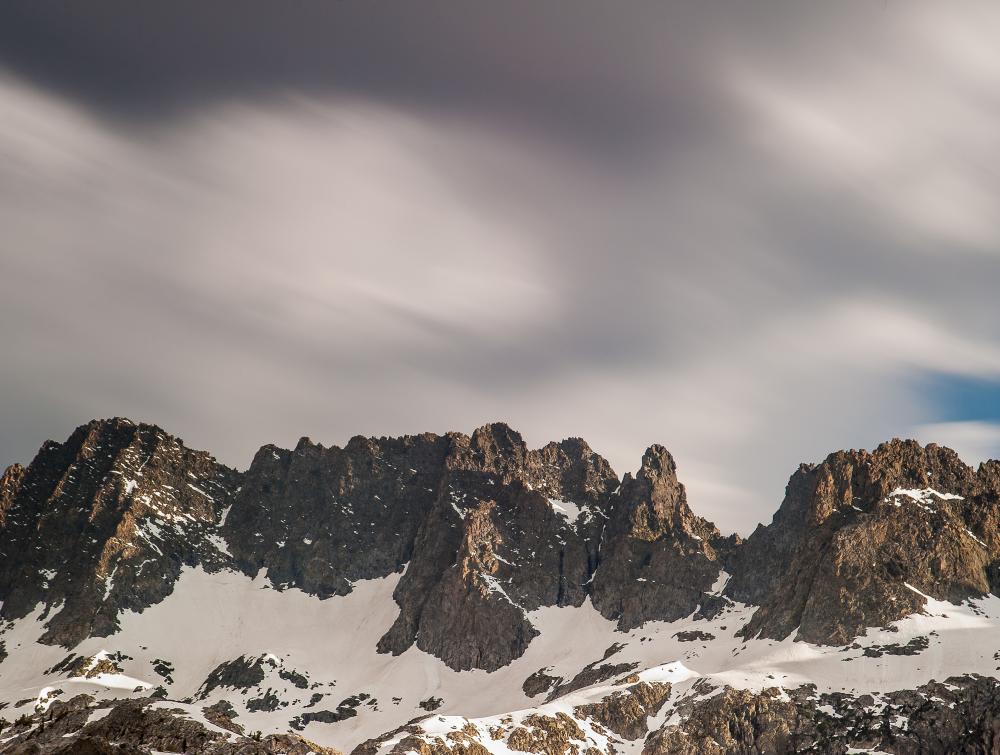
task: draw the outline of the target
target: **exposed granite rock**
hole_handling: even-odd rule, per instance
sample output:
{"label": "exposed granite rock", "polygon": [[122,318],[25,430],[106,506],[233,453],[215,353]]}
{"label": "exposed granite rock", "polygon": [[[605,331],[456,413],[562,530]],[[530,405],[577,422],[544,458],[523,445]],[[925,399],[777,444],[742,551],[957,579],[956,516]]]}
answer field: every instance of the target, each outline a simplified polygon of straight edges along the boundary
{"label": "exposed granite rock", "polygon": [[[377,755],[384,743],[398,736],[403,740],[419,736],[422,732],[418,724],[430,716],[421,716],[410,721],[405,724],[383,734],[378,737],[367,740],[353,749],[350,755]],[[396,752],[399,748],[394,746],[391,752]]]}
{"label": "exposed granite rock", "polygon": [[642,755],[723,755],[749,753],[785,753],[800,752],[799,744],[812,743],[811,738],[799,736],[798,732],[802,725],[803,715],[793,701],[784,699],[776,688],[757,693],[727,687],[720,693],[705,699],[696,698],[689,701],[683,701],[677,706],[683,720],[679,725],[665,726],[647,739],[642,751]]}
{"label": "exposed granite rock", "polygon": [[693,514],[688,505],[684,487],[677,479],[674,459],[662,446],[654,445],[645,452],[639,472],[633,477],[626,473],[612,509],[598,568],[593,580],[592,595],[594,606],[607,618],[617,620],[620,629],[626,631],[651,620],[674,620],[693,614],[708,600],[725,558],[738,541],[734,536],[723,539],[715,525]]}
{"label": "exposed granite rock", "polygon": [[[495,424],[479,428],[471,437],[458,433],[387,438],[353,438],[345,448],[325,448],[303,438],[292,452],[266,445],[258,452],[226,519],[223,533],[238,564],[251,575],[263,567],[276,587],[293,585],[322,598],[349,593],[356,580],[384,577],[407,567],[395,595],[401,609],[398,619],[378,645],[381,652],[401,653],[414,643],[456,668],[498,668],[521,654],[534,633],[523,613],[545,605],[580,605],[594,567],[609,494],[619,484],[609,465],[576,438],[531,451],[507,425]],[[469,632],[453,632],[456,617],[468,623]],[[569,502],[563,513],[548,502]],[[573,522],[567,514],[583,511]]]}
{"label": "exposed granite rock", "polygon": [[[973,471],[947,449],[896,440],[869,451],[840,452],[795,473],[772,525],[759,528],[744,545],[692,513],[669,452],[657,445],[647,450],[638,473],[619,482],[605,460],[576,438],[530,450],[518,434],[503,424],[486,425],[473,433],[352,439],[345,448],[325,448],[304,439],[291,452],[266,445],[243,476],[152,426],[110,419],[82,426],[64,443],[46,443],[28,468],[10,467],[0,481],[0,618],[21,618],[41,603],[48,621],[44,642],[72,645],[85,636],[113,634],[121,610],[139,610],[168,596],[183,565],[214,570],[234,563],[251,575],[265,567],[275,588],[294,586],[325,600],[349,593],[355,581],[404,572],[393,594],[400,612],[377,648],[398,655],[415,644],[455,669],[499,669],[522,655],[537,632],[529,613],[546,606],[580,606],[589,595],[598,611],[627,631],[648,621],[711,616],[731,599],[760,605],[743,634],[782,639],[797,628],[799,639],[847,645],[868,626],[882,626],[922,608],[925,594],[957,602],[1000,588],[1000,463],[990,462]],[[636,666],[607,661],[589,663],[567,682],[540,671],[525,680],[525,694],[554,697],[629,673]],[[264,658],[241,658],[215,669],[199,697],[220,686],[249,689],[265,680]],[[69,657],[51,671],[70,675],[119,671],[113,659]],[[354,716],[356,705],[306,713],[316,721]],[[869,649],[870,654],[920,653],[920,641]],[[268,711],[284,705],[269,688],[247,704]],[[300,689],[308,687],[306,675],[282,669],[278,676]],[[676,638],[707,643],[713,636],[690,628]],[[713,588],[723,567],[734,575],[721,596]],[[755,702],[762,721],[781,707],[768,700]],[[162,663],[156,670],[169,683],[172,666]]]}
{"label": "exposed granite rock", "polygon": [[310,722],[315,721],[323,723],[336,723],[358,715],[357,709],[363,705],[376,706],[377,702],[370,694],[362,692],[342,700],[335,711],[323,710],[309,711],[293,718],[289,723],[292,728],[298,730],[304,729]]}
{"label": "exposed granite rock", "polygon": [[547,697],[547,701],[551,701],[570,693],[628,673],[635,670],[638,666],[638,662],[612,663],[605,663],[595,661],[588,664],[568,682],[557,684]]}
{"label": "exposed granite rock", "polygon": [[[421,736],[420,731],[412,724],[399,728],[397,732],[411,732],[390,749],[388,755],[404,755],[408,753],[416,753],[420,755],[490,755],[490,751],[477,740],[477,732],[474,727],[449,732],[446,737],[433,737]],[[373,740],[360,746],[353,751],[352,755],[373,755],[377,750],[377,740]]]}
{"label": "exposed granite rock", "polygon": [[249,699],[246,703],[246,708],[248,712],[272,712],[276,710],[280,707],[287,707],[288,703],[281,700],[273,690],[269,687],[261,693],[258,697]]}
{"label": "exposed granite rock", "polygon": [[647,738],[642,755],[741,755],[745,753],[779,753],[872,751],[911,755],[935,755],[947,753],[992,753],[1000,751],[1000,681],[976,676],[951,677],[942,683],[932,681],[913,690],[854,696],[843,693],[817,694],[813,685],[783,691],[773,687],[758,693],[726,687],[719,691],[702,684],[676,706],[682,722],[666,724]]}
{"label": "exposed granite rock", "polygon": [[46,712],[37,714],[7,737],[0,752],[21,755],[36,753],[84,754],[89,753],[125,753],[129,755],[149,755],[153,752],[168,752],[210,755],[310,755],[339,755],[338,751],[323,747],[293,734],[244,737],[234,730],[234,735],[225,735],[185,716],[182,710],[165,707],[153,707],[150,700],[128,700],[101,704],[111,711],[92,723],[86,723],[94,709],[93,698],[87,695],[79,695],[63,703],[54,702]]}
{"label": "exposed granite rock", "polygon": [[512,750],[543,755],[574,755],[585,749],[586,736],[574,719],[565,713],[559,712],[552,716],[533,714],[526,716],[520,725],[513,729],[507,738],[507,745]]}
{"label": "exposed granite rock", "polygon": [[67,676],[72,677],[94,678],[102,674],[115,674],[122,673],[120,662],[124,658],[108,655],[86,657],[78,657],[72,662],[65,665],[65,672]]}
{"label": "exposed granite rock", "polygon": [[[598,611],[627,630],[648,621],[712,615],[731,598],[761,606],[743,633],[781,639],[796,629],[806,641],[847,645],[867,627],[884,625],[922,608],[923,594],[957,602],[1000,588],[1000,462],[968,468],[948,449],[895,440],[869,452],[845,451],[795,472],[775,521],[741,545],[690,511],[671,456],[660,446],[649,448],[637,474],[619,482],[604,460],[575,438],[532,451],[505,425],[488,425],[473,433],[353,440],[343,449],[326,449],[304,439],[292,452],[265,446],[244,477],[151,426],[110,419],[80,428],[63,444],[47,443],[29,467],[11,466],[0,479],[0,595],[3,618],[23,617],[40,602],[50,615],[44,641],[71,645],[84,636],[113,633],[120,610],[145,608],[168,595],[183,565],[216,569],[235,563],[252,575],[265,566],[275,588],[295,586],[326,600],[350,592],[355,581],[406,571],[394,592],[400,615],[378,644],[383,652],[401,653],[414,644],[456,669],[498,669],[521,656],[537,632],[528,615],[538,607],[581,605],[589,595]],[[817,694],[814,688],[755,691],[714,688],[702,680],[671,709],[670,724],[647,736],[643,753],[847,752],[848,748],[874,748],[893,753],[1000,752],[1000,681],[964,677],[881,695]],[[21,701],[36,710],[5,730],[2,752],[126,752],[175,751],[217,753],[330,752],[292,735],[246,736],[225,700],[200,711],[233,737],[149,699],[110,703],[111,713],[88,724],[96,704],[87,695],[70,698],[55,684],[41,697]],[[636,662],[615,663],[618,642],[566,682],[543,668],[524,681],[524,693],[551,699],[613,679],[618,691],[566,713],[529,715],[493,728],[488,735],[515,750],[553,755],[597,755],[580,725],[633,742],[646,737],[650,720],[667,703],[671,685],[639,681]],[[217,688],[258,689],[246,709],[274,711],[289,705],[261,683],[273,672],[298,690],[311,689],[307,675],[281,666],[275,658],[244,656],[216,667],[199,692],[201,699]],[[442,736],[427,736],[413,720],[391,751],[439,755],[488,755],[483,731],[471,724]],[[378,703],[367,692],[350,696],[331,711],[318,692],[290,726],[341,722]],[[68,656],[45,673],[87,677],[123,671],[121,655]],[[930,645],[927,636],[869,647],[853,658],[922,654]],[[713,634],[690,628],[673,636],[680,641],[712,642]],[[724,566],[733,575],[722,597],[712,588]],[[174,665],[156,658],[152,668],[169,683]],[[388,736],[358,748],[371,755]],[[422,708],[435,710],[441,699],[425,698]],[[609,755],[622,743],[610,737]],[[235,557],[226,555],[223,532]]]}
{"label": "exposed granite rock", "polygon": [[715,639],[715,635],[699,630],[688,630],[675,633],[673,636],[681,642],[708,642]]}
{"label": "exposed granite rock", "polygon": [[23,481],[25,473],[25,468],[19,464],[13,464],[5,470],[2,476],[0,476],[0,531],[4,526],[8,509],[13,503],[19,491]]}
{"label": "exposed granite rock", "polygon": [[761,606],[744,631],[745,635],[784,638],[798,628],[797,638],[825,644],[845,644],[871,626],[881,626],[920,610],[925,602],[919,591],[938,599],[957,602],[989,593],[1000,553],[1000,532],[996,529],[998,489],[995,465],[983,465],[978,474],[962,463],[952,450],[933,445],[923,447],[915,442],[894,440],[873,450],[832,453],[820,466],[802,465],[788,483],[785,499],[770,526],[759,528],[729,560],[733,576],[725,590],[728,597]]}
{"label": "exposed granite rock", "polygon": [[224,736],[207,728],[195,721],[180,717],[167,708],[150,708],[141,701],[124,701],[115,706],[108,715],[85,728],[88,735],[114,742],[124,742],[158,751],[175,752],[192,752],[208,750],[210,745],[224,741]]}
{"label": "exposed granite rock", "polygon": [[562,677],[556,677],[552,676],[547,673],[550,669],[546,667],[535,672],[525,679],[522,688],[525,694],[529,697],[534,697],[548,691],[557,685],[562,681]]}
{"label": "exposed granite rock", "polygon": [[[881,657],[884,655],[918,655],[929,647],[929,638],[926,636],[917,636],[912,638],[904,644],[895,643],[891,644],[869,646],[864,648],[863,653],[864,657]],[[857,645],[851,645],[852,649]]]}
{"label": "exposed granite rock", "polygon": [[[85,725],[94,707],[94,698],[89,695],[81,694],[64,701],[53,701],[45,711],[38,711],[32,716],[26,716],[4,731],[4,739],[11,738],[10,751],[16,752],[18,747],[22,747],[30,742],[29,746],[40,747],[50,743],[60,743],[66,734],[78,731]],[[0,752],[7,752],[7,748],[1,748]]]}
{"label": "exposed granite rock", "polygon": [[[380,744],[402,732],[407,732],[389,751],[387,755],[403,755],[414,752],[430,755],[488,755],[494,742],[501,742],[508,750],[546,755],[600,755],[601,751],[597,749],[574,717],[560,711],[552,715],[537,713],[528,714],[515,724],[512,717],[504,717],[499,724],[491,726],[487,735],[474,722],[466,722],[464,726],[443,736],[426,734],[417,720],[388,735],[365,743],[355,750],[351,755],[371,755],[378,751]],[[607,755],[614,755],[612,748]]]}
{"label": "exposed granite rock", "polygon": [[292,585],[323,598],[350,593],[353,581],[382,577],[400,570],[412,557],[415,534],[438,496],[444,462],[450,443],[449,438],[428,434],[397,439],[355,437],[343,448],[325,448],[304,437],[292,451],[266,445],[257,452],[224,524],[224,535],[237,562],[250,574],[267,567],[269,579],[277,586]]}
{"label": "exposed granite rock", "polygon": [[199,699],[204,699],[214,690],[221,687],[243,690],[247,690],[257,686],[265,679],[265,664],[273,668],[278,665],[267,656],[249,657],[243,655],[233,660],[221,663],[212,671],[203,683],[198,693]]}
{"label": "exposed granite rock", "polygon": [[413,644],[443,659],[453,669],[481,668],[493,671],[521,655],[536,632],[524,614],[546,605],[581,605],[587,594],[587,584],[596,565],[601,530],[606,516],[607,498],[618,483],[608,464],[581,441],[573,439],[530,451],[518,434],[503,425],[488,425],[469,437],[452,433],[439,496],[417,534],[411,561],[393,596],[402,608],[398,619],[379,643],[379,651],[399,654]]}
{"label": "exposed granite rock", "polygon": [[622,691],[612,693],[599,702],[574,708],[574,713],[579,717],[591,718],[599,722],[608,729],[624,739],[633,740],[645,737],[648,732],[648,718],[657,714],[669,696],[672,688],[669,683],[651,682],[640,682]]}
{"label": "exposed granite rock", "polygon": [[77,429],[65,443],[46,442],[26,470],[9,469],[0,484],[0,582],[1,618],[20,619],[42,602],[48,623],[42,642],[72,646],[88,635],[106,636],[118,629],[117,615],[124,610],[141,610],[169,595],[182,566],[200,564],[211,570],[227,561],[212,538],[222,503],[240,477],[205,453],[191,450],[158,428],[116,419],[92,422]]}
{"label": "exposed granite rock", "polygon": [[496,506],[492,501],[482,503],[467,514],[464,528],[465,534],[459,551],[457,568],[447,570],[431,591],[423,608],[428,620],[421,623],[418,647],[445,660],[448,665],[458,670],[481,668],[491,670],[502,667],[522,654],[530,640],[539,633],[530,623],[524,610],[506,591],[496,573],[500,565],[496,552],[503,541],[492,517]]}
{"label": "exposed granite rock", "polygon": [[220,700],[210,706],[206,706],[202,708],[202,712],[206,719],[213,724],[221,728],[226,729],[240,735],[244,734],[244,727],[234,721],[238,715],[233,705],[226,700]]}

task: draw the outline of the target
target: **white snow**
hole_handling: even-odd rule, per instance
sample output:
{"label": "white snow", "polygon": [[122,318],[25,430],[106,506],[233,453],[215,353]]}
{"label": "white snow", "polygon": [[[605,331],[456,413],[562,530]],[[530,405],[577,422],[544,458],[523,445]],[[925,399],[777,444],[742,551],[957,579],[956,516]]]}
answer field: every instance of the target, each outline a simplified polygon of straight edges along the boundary
{"label": "white snow", "polygon": [[103,687],[109,690],[125,690],[130,691],[151,689],[154,686],[150,683],[124,674],[100,673],[93,677],[89,678],[74,677],[67,680],[73,682],[80,682],[87,684]]}
{"label": "white snow", "polygon": [[[401,575],[357,582],[349,595],[321,600],[293,588],[274,590],[262,572],[253,580],[239,573],[185,568],[169,597],[142,612],[120,615],[121,631],[109,637],[88,639],[71,651],[85,657],[131,656],[119,661],[122,673],[70,678],[41,672],[65,658],[67,650],[34,642],[44,631],[40,606],[33,614],[0,629],[9,656],[0,664],[0,702],[30,699],[29,707],[8,710],[8,718],[32,707],[47,689],[64,689],[64,698],[86,691],[100,698],[130,696],[137,687],[166,686],[170,700],[163,705],[184,708],[196,720],[202,707],[224,698],[234,703],[247,730],[288,731],[288,721],[301,711],[314,691],[326,696],[311,710],[334,709],[346,697],[366,691],[378,704],[359,706],[357,716],[335,724],[310,723],[302,735],[345,751],[425,713],[417,704],[433,695],[445,701],[429,725],[443,731],[472,717],[477,728],[513,711],[560,710],[605,696],[614,688],[614,680],[577,691],[546,706],[522,692],[523,680],[539,669],[568,681],[588,663],[599,661],[614,642],[625,646],[607,662],[636,664],[641,680],[671,682],[676,689],[656,721],[672,720],[673,706],[701,678],[718,688],[725,684],[754,689],[777,686],[787,690],[812,681],[820,691],[877,692],[916,687],[928,681],[968,673],[995,674],[994,653],[1000,652],[1000,599],[992,596],[959,606],[930,598],[908,584],[926,601],[922,612],[858,638],[858,649],[818,646],[796,641],[745,640],[735,635],[755,609],[736,604],[709,621],[689,617],[675,622],[651,622],[630,632],[620,633],[587,602],[579,607],[547,607],[526,614],[540,632],[520,659],[493,673],[478,671],[456,672],[414,646],[398,656],[376,653],[375,645],[396,619],[399,610],[391,595]],[[271,660],[259,690],[218,689],[187,706],[174,702],[195,695],[212,669],[241,655]],[[905,643],[915,637],[929,637],[928,649],[912,656],[864,657],[864,647]],[[246,712],[245,704],[269,687],[290,706],[271,712]],[[283,670],[307,675],[311,689],[301,690],[279,674]],[[695,629],[715,636],[711,641],[681,642],[676,634]],[[154,658],[173,664],[171,685],[153,671]],[[510,599],[503,584],[491,575],[485,582],[499,597]],[[729,575],[721,571],[712,592],[722,591]],[[587,736],[600,743],[600,733],[586,726]],[[507,754],[502,742],[491,751]]]}
{"label": "white snow", "polygon": [[549,498],[548,503],[555,512],[565,518],[571,525],[575,524],[581,515],[589,513],[588,507],[584,506],[579,506],[571,501]]}
{"label": "white snow", "polygon": [[231,557],[232,555],[225,540],[219,535],[213,532],[206,535],[206,539],[217,551]]}
{"label": "white snow", "polygon": [[87,719],[87,724],[94,723],[104,718],[111,713],[112,709],[110,706],[106,708],[99,708],[92,710]]}
{"label": "white snow", "polygon": [[36,711],[47,711],[52,702],[56,699],[57,695],[52,695],[56,691],[55,687],[48,686],[42,688],[38,693],[35,702],[34,707]]}
{"label": "white snow", "polygon": [[895,488],[886,498],[891,499],[901,496],[907,497],[917,502],[926,503],[931,501],[935,498],[942,500],[964,500],[963,497],[955,494],[940,492],[932,488],[913,489]]}
{"label": "white snow", "polygon": [[729,573],[724,570],[720,570],[719,574],[715,582],[710,589],[710,594],[715,595],[720,595],[728,583],[731,577]]}
{"label": "white snow", "polygon": [[201,495],[210,501],[214,502],[214,498],[206,492],[200,488],[192,484],[187,483],[187,487],[191,489],[195,492]]}
{"label": "white snow", "polygon": [[987,547],[985,542],[978,538],[971,530],[965,529],[966,533],[974,540],[982,546]]}

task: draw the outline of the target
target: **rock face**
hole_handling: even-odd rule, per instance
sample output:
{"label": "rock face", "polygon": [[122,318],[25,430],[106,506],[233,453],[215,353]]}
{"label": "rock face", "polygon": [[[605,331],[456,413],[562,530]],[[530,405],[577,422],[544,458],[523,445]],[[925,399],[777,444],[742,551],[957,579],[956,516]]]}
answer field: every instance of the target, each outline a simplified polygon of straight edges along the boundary
{"label": "rock face", "polygon": [[108,635],[116,630],[118,613],[124,609],[141,610],[168,595],[182,565],[201,564],[211,570],[228,560],[214,538],[221,505],[237,486],[239,474],[217,463],[208,453],[192,451],[157,427],[118,419],[92,422],[77,429],[65,443],[46,442],[27,469],[9,468],[0,483],[0,618],[17,619],[43,604],[49,628],[42,641],[72,646],[89,635]]}
{"label": "rock face", "polygon": [[601,565],[595,577],[592,592],[594,605],[605,617],[617,620],[621,630],[631,629],[651,620],[675,620],[699,610],[712,611],[724,601],[711,593],[724,559],[738,542],[736,537],[723,538],[713,524],[693,514],[687,503],[685,489],[677,479],[675,461],[663,446],[653,446],[645,452],[640,470],[634,478],[627,473],[612,509],[601,555]]}
{"label": "rock face", "polygon": [[346,447],[325,449],[303,438],[293,452],[266,446],[255,456],[224,524],[224,535],[238,564],[251,575],[263,566],[275,586],[296,586],[321,598],[350,593],[353,581],[383,577],[407,568],[396,592],[401,615],[378,645],[383,652],[399,654],[415,643],[457,669],[482,668],[492,671],[521,655],[535,632],[524,613],[545,605],[580,605],[586,596],[586,585],[597,563],[598,544],[610,493],[619,484],[608,463],[575,438],[530,451],[517,433],[501,423],[480,428],[471,437],[458,433],[373,439],[354,437]]}
{"label": "rock face", "polygon": [[798,629],[797,638],[821,644],[844,644],[871,627],[881,626],[922,609],[925,595],[954,602],[988,593],[996,580],[1000,541],[996,520],[1000,490],[997,484],[997,461],[986,464],[977,472],[962,463],[953,451],[932,444],[925,448],[912,441],[893,440],[872,451],[837,452],[817,466],[804,465],[791,477],[784,501],[769,527],[760,527],[731,558],[733,575],[725,592],[731,599],[760,605],[744,634],[781,639]]}
{"label": "rock face", "polygon": [[664,727],[650,736],[642,750],[643,755],[723,755],[727,753],[757,752],[762,753],[787,753],[803,751],[816,744],[814,736],[802,733],[803,726],[811,723],[794,702],[783,697],[777,689],[772,688],[759,693],[725,687],[720,693],[704,700],[696,695],[678,705],[683,720],[683,724]]}
{"label": "rock face", "polygon": [[[336,750],[323,747],[293,734],[287,734],[251,737],[212,730],[201,723],[188,719],[182,709],[159,705],[152,699],[132,700],[98,706],[90,695],[79,695],[63,703],[56,702],[46,711],[24,719],[7,732],[1,752],[19,755],[42,753],[58,753],[64,755],[78,755],[124,753],[128,755],[149,755],[154,752],[201,753],[208,755],[264,755],[275,753],[290,755],[340,755]],[[96,721],[88,723],[88,719],[96,712],[100,713]]]}
{"label": "rock face", "polygon": [[353,581],[382,577],[401,570],[412,556],[415,535],[435,502],[450,439],[429,434],[398,439],[353,438],[345,448],[326,448],[303,438],[292,451],[266,446],[260,449],[246,474],[240,491],[236,494],[222,531],[238,564],[250,574],[266,567],[269,580],[277,586],[294,586],[322,598],[350,593]]}
{"label": "rock face", "polygon": [[477,429],[471,438],[453,434],[438,499],[417,537],[413,558],[394,595],[401,608],[400,616],[378,645],[381,651],[399,654],[415,642],[419,648],[442,658],[451,668],[495,670],[521,655],[536,632],[525,613],[544,606],[581,605],[587,594],[587,585],[597,564],[601,532],[608,515],[608,498],[618,483],[607,462],[576,438],[529,451],[519,435],[502,424]]}
{"label": "rock face", "polygon": [[358,746],[353,755],[372,755],[387,739],[396,742],[387,752],[398,755],[413,751],[443,755],[486,754],[496,742],[508,750],[553,755],[573,755],[621,752],[631,744],[644,755],[718,755],[876,752],[903,755],[962,753],[995,753],[1000,747],[1000,681],[973,676],[962,676],[920,685],[917,689],[858,695],[817,691],[813,684],[787,690],[776,687],[755,691],[699,682],[672,703],[672,717],[655,724],[652,719],[671,695],[670,685],[640,683],[611,694],[599,703],[574,708],[572,717],[562,711],[502,717],[497,724],[471,718],[442,737],[437,731],[426,731],[427,722],[413,722],[393,735]]}
{"label": "rock face", "polygon": [[649,718],[657,714],[671,692],[671,684],[655,682],[639,682],[623,691],[613,693],[599,702],[577,707],[574,711],[577,716],[593,719],[615,734],[627,740],[636,740],[647,736]]}
{"label": "rock face", "polygon": [[680,701],[677,707],[683,723],[666,725],[649,735],[642,750],[643,755],[726,755],[738,753],[861,752],[885,752],[906,755],[946,753],[995,753],[1000,747],[1000,682],[979,677],[953,677],[941,682],[930,682],[915,689],[885,693],[878,696],[815,692],[815,687],[805,686],[785,692],[774,687],[757,692],[726,687],[719,689],[702,688]]}

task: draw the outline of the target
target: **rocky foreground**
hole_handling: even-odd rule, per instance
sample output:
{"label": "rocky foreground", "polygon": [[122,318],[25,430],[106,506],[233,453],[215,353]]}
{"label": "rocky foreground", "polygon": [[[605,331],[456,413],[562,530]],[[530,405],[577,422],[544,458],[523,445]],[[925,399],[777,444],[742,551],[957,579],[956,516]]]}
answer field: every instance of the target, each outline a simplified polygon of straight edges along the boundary
{"label": "rocky foreground", "polygon": [[844,451],[796,470],[772,523],[740,542],[691,512],[671,454],[658,445],[646,450],[638,472],[620,477],[581,439],[569,439],[533,451],[505,424],[487,425],[473,433],[353,439],[342,449],[301,440],[293,451],[265,445],[245,472],[233,471],[156,427],[117,419],[89,423],[63,443],[47,442],[29,466],[8,468],[0,481],[0,752],[33,753],[321,753],[352,750],[362,755],[479,755],[527,752],[557,755],[789,752],[1000,753],[1000,461],[969,468],[949,449],[895,440],[868,451]]}

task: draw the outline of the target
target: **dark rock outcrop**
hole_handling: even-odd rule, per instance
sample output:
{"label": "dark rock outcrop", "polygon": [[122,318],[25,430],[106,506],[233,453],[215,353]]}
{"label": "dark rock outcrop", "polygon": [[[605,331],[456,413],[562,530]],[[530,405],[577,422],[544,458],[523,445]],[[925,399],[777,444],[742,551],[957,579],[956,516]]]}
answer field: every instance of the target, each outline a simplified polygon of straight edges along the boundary
{"label": "dark rock outcrop", "polygon": [[46,442],[27,469],[10,468],[0,483],[0,617],[8,620],[25,616],[41,603],[45,607],[48,629],[41,641],[71,646],[90,635],[106,636],[116,631],[118,613],[126,609],[141,610],[169,595],[182,566],[199,564],[211,570],[228,560],[213,538],[222,503],[238,483],[239,475],[218,463],[207,453],[191,450],[156,427],[115,419],[92,422],[77,429],[65,443]]}
{"label": "dark rock outcrop", "polygon": [[[200,755],[310,755],[339,755],[337,750],[323,747],[293,734],[243,736],[237,727],[231,727],[232,735],[220,733],[186,716],[182,709],[155,706],[152,700],[130,700],[102,703],[101,707],[110,709],[106,715],[91,723],[86,723],[96,708],[92,696],[79,695],[63,703],[55,701],[46,712],[35,714],[7,733],[0,752],[15,755],[43,754],[78,755],[112,753],[130,755],[148,755],[152,752],[190,753]],[[223,716],[222,723],[232,723],[224,708],[217,706],[212,711]]]}
{"label": "dark rock outcrop", "polygon": [[0,478],[0,530],[2,530],[5,524],[7,512],[13,503],[24,479],[25,469],[19,464],[14,464],[7,468]]}
{"label": "dark rock outcrop", "polygon": [[400,654],[414,643],[456,668],[498,668],[520,655],[535,632],[524,613],[545,605],[581,605],[594,568],[609,495],[619,482],[609,465],[576,438],[531,451],[507,425],[495,424],[478,429],[471,437],[458,433],[387,438],[353,438],[345,448],[324,448],[304,438],[292,452],[265,445],[257,454],[226,519],[223,531],[238,564],[251,575],[263,567],[277,588],[293,585],[322,598],[349,593],[356,580],[384,577],[407,568],[394,595],[401,608],[399,618],[379,644],[380,651]]}
{"label": "dark rock outcrop", "polygon": [[824,644],[846,644],[869,627],[879,627],[922,609],[925,595],[955,602],[989,593],[996,579],[1000,542],[997,520],[998,490],[995,461],[981,467],[978,473],[962,463],[952,450],[933,445],[923,447],[915,442],[894,440],[872,451],[835,452],[820,465],[804,465],[791,477],[783,503],[769,526],[759,528],[729,560],[733,575],[725,592],[730,598],[761,606],[743,632],[747,635],[781,639],[798,629],[797,638]]}
{"label": "dark rock outcrop", "polygon": [[721,603],[721,598],[710,594],[726,556],[738,541],[735,537],[723,538],[713,524],[693,514],[687,503],[685,489],[677,479],[675,461],[663,446],[653,446],[646,451],[636,477],[626,474],[614,503],[601,551],[600,565],[593,579],[592,596],[594,606],[607,618],[617,620],[620,630],[630,630],[650,620],[675,620]]}
{"label": "dark rock outcrop", "polygon": [[493,671],[521,655],[536,632],[525,614],[542,606],[581,605],[587,594],[587,586],[595,565],[610,492],[618,485],[609,464],[581,441],[573,439],[530,451],[519,435],[503,425],[490,425],[476,431],[471,437],[452,433],[438,497],[417,535],[410,563],[394,594],[402,612],[379,644],[380,651],[398,654],[413,644],[439,657],[455,669],[481,668]]}
{"label": "dark rock outcrop", "polygon": [[650,682],[640,682],[622,691],[616,692],[604,698],[601,702],[575,707],[574,712],[577,716],[594,719],[611,731],[626,740],[636,740],[647,736],[649,717],[656,715],[666,701],[671,691],[670,683]]}
{"label": "dark rock outcrop", "polygon": [[272,667],[278,665],[265,656],[253,657],[241,656],[236,659],[219,664],[206,678],[198,692],[198,697],[204,700],[214,689],[223,688],[238,690],[248,690],[257,686],[265,679],[265,664]]}
{"label": "dark rock outcrop", "polygon": [[348,594],[356,580],[383,577],[398,571],[412,558],[415,535],[438,497],[442,467],[449,447],[448,438],[428,434],[397,439],[355,437],[343,448],[327,448],[303,438],[292,451],[270,446],[261,447],[247,472],[241,489],[234,497],[222,531],[238,564],[251,575],[266,567],[269,579],[277,586],[294,586],[322,598]]}
{"label": "dark rock outcrop", "polygon": [[786,690],[772,688],[757,692],[726,687],[719,691],[706,685],[699,686],[676,706],[681,723],[667,724],[649,735],[643,747],[643,755],[741,755],[745,753],[791,753],[808,752],[841,753],[866,751],[895,753],[899,755],[935,755],[947,753],[993,753],[1000,750],[1000,681],[976,676],[952,677],[941,683],[932,681],[915,689],[856,696],[843,693],[817,693],[812,685]]}
{"label": "dark rock outcrop", "polygon": [[541,606],[582,604],[595,563],[609,495],[619,482],[610,467],[582,441],[572,439],[530,451],[519,435],[504,424],[482,426],[471,437],[458,433],[387,438],[353,438],[345,448],[323,448],[303,439],[292,452],[265,446],[256,456],[227,517],[223,532],[238,563],[250,574],[265,566],[275,586],[293,585],[322,598],[349,593],[355,580],[384,577],[407,568],[394,594],[400,606],[400,617],[379,643],[380,651],[399,654],[415,643],[457,669],[497,669],[521,655],[536,632],[525,613]]}

